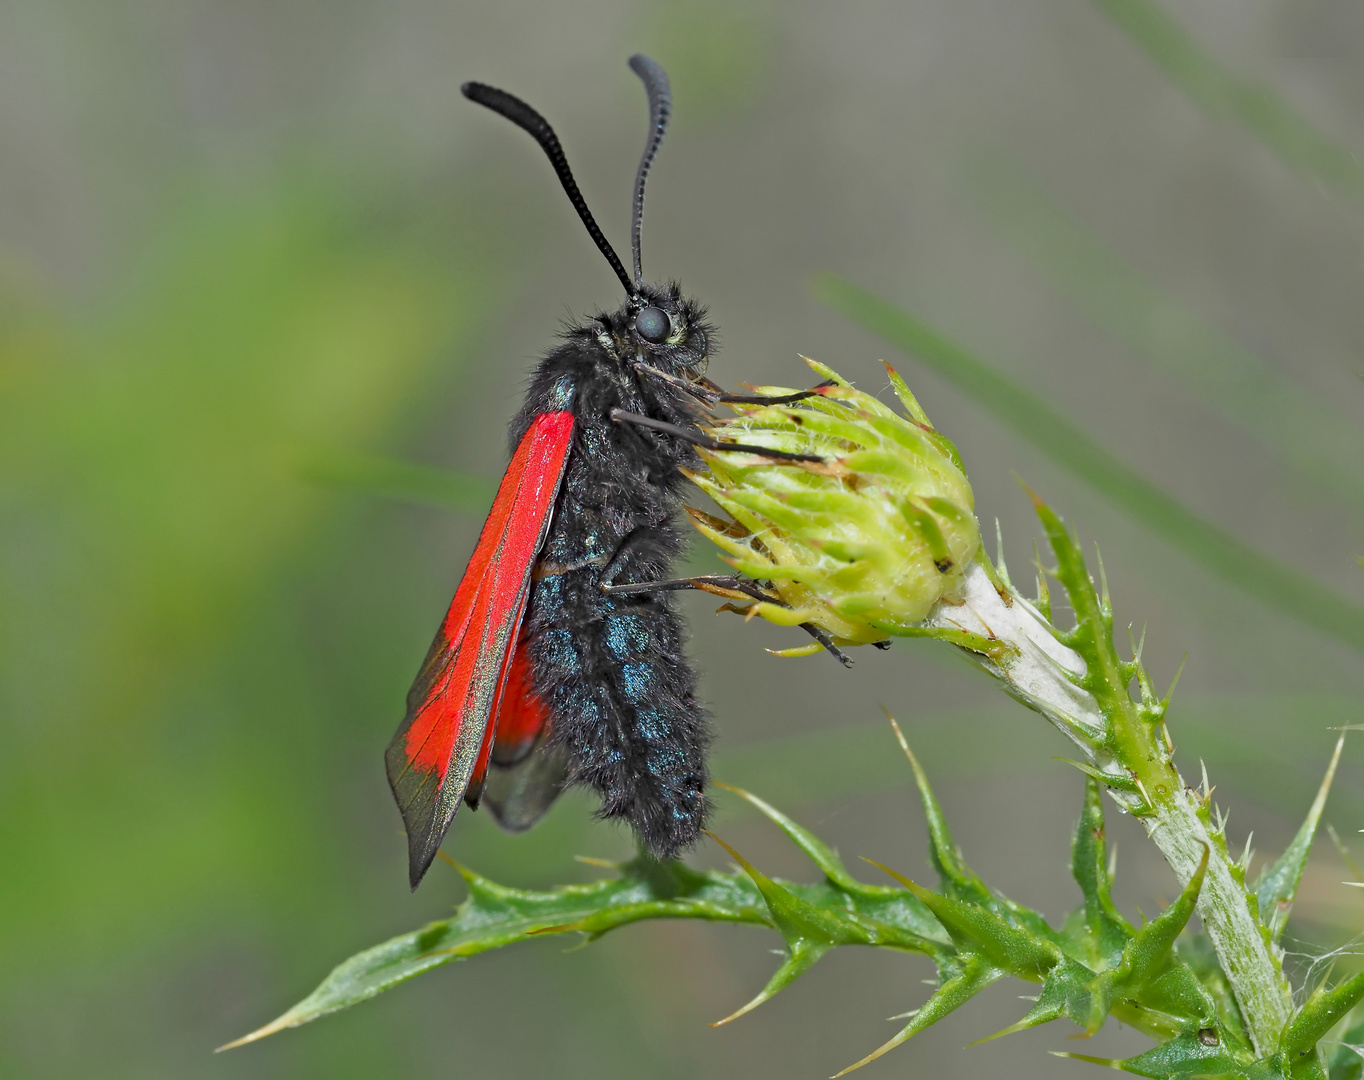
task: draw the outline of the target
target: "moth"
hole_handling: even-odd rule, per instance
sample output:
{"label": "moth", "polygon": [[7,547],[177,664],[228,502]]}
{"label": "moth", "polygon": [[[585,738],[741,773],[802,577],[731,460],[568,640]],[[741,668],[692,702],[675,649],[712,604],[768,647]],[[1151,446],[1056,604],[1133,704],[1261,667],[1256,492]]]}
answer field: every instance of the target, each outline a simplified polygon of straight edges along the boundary
{"label": "moth", "polygon": [[567,785],[586,785],[600,794],[602,818],[626,820],[651,854],[670,859],[696,841],[706,819],[708,715],[696,696],[696,675],[684,652],[684,624],[672,605],[672,591],[698,582],[667,578],[685,542],[675,518],[684,481],[678,467],[696,465],[695,445],[797,458],[709,438],[699,429],[708,403],[756,399],[724,394],[704,377],[717,340],[704,310],[673,283],[657,286],[644,283],[640,243],[646,181],[672,111],[668,77],[655,61],[637,54],[628,63],[647,89],[651,126],[634,182],[631,276],[593,218],[553,129],[537,111],[509,93],[480,83],[465,83],[462,94],[525,129],[545,152],[581,222],[625,289],[624,303],[569,327],[533,373],[523,407],[510,424],[511,459],[467,568],[408,697],[406,714],[386,752],[387,774],[408,834],[410,884],[417,888],[461,804],[483,805],[509,830],[529,828]]}

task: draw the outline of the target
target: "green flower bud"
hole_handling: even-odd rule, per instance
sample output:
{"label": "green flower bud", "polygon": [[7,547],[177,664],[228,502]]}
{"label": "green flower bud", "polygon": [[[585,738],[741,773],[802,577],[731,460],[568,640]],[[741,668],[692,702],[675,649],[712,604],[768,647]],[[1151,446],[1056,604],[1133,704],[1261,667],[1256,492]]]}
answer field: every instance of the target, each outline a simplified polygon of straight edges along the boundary
{"label": "green flower bud", "polygon": [[[807,358],[806,363],[829,383],[804,400],[783,405],[736,406],[737,416],[718,420],[709,431],[719,440],[815,457],[819,461],[792,461],[733,451],[701,451],[709,471],[689,477],[733,518],[727,522],[693,510],[693,521],[741,573],[770,584],[774,602],[755,602],[741,610],[781,625],[813,624],[828,631],[838,644],[866,644],[909,629],[924,619],[939,601],[957,602],[967,569],[981,548],[972,491],[955,446],[934,428],[900,376],[886,365],[906,416],[853,387],[830,369]],[[763,395],[786,396],[797,391],[763,386]]]}

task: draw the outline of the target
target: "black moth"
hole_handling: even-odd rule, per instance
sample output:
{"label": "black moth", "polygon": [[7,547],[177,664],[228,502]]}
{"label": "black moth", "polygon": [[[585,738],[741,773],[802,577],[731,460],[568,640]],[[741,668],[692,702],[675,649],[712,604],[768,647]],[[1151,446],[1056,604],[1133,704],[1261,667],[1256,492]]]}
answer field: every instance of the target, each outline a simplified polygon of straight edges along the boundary
{"label": "black moth", "polygon": [[[710,403],[755,400],[723,394],[703,376],[717,339],[702,310],[674,285],[644,285],[639,245],[645,183],[672,106],[667,76],[657,63],[637,54],[629,62],[649,93],[650,132],[636,177],[632,225],[633,281],[589,212],[551,126],[530,106],[503,91],[476,82],[464,85],[462,93],[528,131],[547,154],[575,210],[627,292],[622,306],[567,329],[562,343],[540,360],[521,410],[509,426],[513,460],[449,614],[408,697],[408,712],[386,754],[389,778],[407,827],[412,887],[422,879],[462,799],[475,807],[483,800],[502,824],[516,830],[532,825],[567,784],[589,785],[602,797],[601,818],[627,820],[648,852],[670,859],[697,840],[706,818],[708,716],[695,695],[696,674],[683,653],[684,624],[671,605],[671,590],[698,583],[666,579],[685,542],[675,518],[683,480],[678,467],[696,464],[694,445],[761,453],[755,447],[717,443],[697,429]],[[750,594],[752,585],[730,579],[707,579]]]}

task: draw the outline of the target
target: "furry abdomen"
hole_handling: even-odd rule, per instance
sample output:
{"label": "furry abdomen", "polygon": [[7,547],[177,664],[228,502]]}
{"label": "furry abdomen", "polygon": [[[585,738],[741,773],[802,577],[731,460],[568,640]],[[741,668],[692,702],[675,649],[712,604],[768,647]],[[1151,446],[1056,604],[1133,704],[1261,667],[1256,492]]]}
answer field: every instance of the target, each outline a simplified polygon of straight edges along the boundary
{"label": "furry abdomen", "polygon": [[540,557],[523,627],[524,647],[530,650],[537,692],[550,709],[553,742],[568,751],[571,782],[591,786],[602,798],[601,817],[627,819],[652,853],[669,858],[696,840],[706,815],[708,720],[695,695],[695,675],[684,654],[684,624],[671,608],[671,593],[607,595],[602,584],[641,584],[666,578],[684,542],[673,517],[680,501],[678,466],[692,460],[687,443],[611,421],[613,406],[677,423],[691,423],[683,404],[640,387],[635,376],[584,336],[570,341],[543,361],[523,412],[511,431],[515,439],[535,413],[565,407],[575,414],[575,437],[551,527]]}

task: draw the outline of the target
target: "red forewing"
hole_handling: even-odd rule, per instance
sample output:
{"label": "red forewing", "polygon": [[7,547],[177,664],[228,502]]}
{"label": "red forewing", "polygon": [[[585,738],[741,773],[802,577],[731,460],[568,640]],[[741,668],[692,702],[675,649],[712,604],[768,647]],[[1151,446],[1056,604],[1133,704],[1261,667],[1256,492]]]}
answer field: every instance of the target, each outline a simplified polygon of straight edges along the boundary
{"label": "red forewing", "polygon": [[410,879],[414,888],[426,871],[472,780],[485,769],[495,740],[498,709],[510,673],[529,590],[532,569],[548,529],[553,506],[565,469],[574,426],[571,413],[560,411],[537,415],[515,451],[460,585],[408,697],[407,714],[386,752],[387,773],[406,826],[409,843]]}

